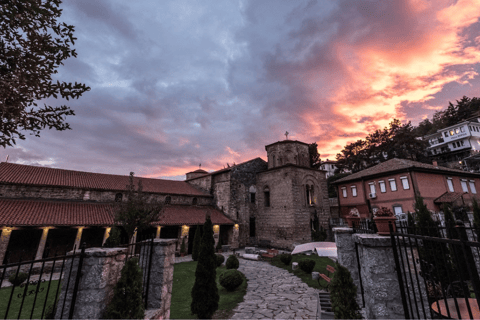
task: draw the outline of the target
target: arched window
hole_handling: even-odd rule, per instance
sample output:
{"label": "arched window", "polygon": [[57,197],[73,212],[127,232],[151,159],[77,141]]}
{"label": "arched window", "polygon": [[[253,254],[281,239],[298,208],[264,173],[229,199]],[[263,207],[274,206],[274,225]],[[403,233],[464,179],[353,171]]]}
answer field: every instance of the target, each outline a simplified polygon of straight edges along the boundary
{"label": "arched window", "polygon": [[268,186],[267,185],[264,189],[264,203],[265,207],[270,207],[270,191]]}
{"label": "arched window", "polygon": [[275,155],[273,155],[272,158],[272,167],[275,167]]}
{"label": "arched window", "polygon": [[117,193],[115,196],[115,202],[121,202],[123,198],[123,194],[121,193]]}
{"label": "arched window", "polygon": [[250,201],[251,203],[255,203],[256,199],[256,187],[252,185],[251,187],[250,185],[249,191]]}
{"label": "arched window", "polygon": [[167,205],[171,203],[171,196],[166,196],[165,201],[164,200],[165,205]]}
{"label": "arched window", "polygon": [[192,205],[197,205],[198,200],[196,199],[198,198],[193,198],[192,203]]}
{"label": "arched window", "polygon": [[306,188],[306,195],[307,205],[313,205],[315,204],[314,197],[314,186],[312,185],[308,185],[307,183]]}

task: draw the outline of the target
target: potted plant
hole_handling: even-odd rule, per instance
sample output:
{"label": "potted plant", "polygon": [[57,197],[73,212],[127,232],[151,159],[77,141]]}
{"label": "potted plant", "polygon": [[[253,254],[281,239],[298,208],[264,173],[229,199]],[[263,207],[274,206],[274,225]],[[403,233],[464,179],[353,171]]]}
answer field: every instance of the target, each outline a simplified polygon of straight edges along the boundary
{"label": "potted plant", "polygon": [[352,208],[354,209],[351,209],[346,219],[347,222],[349,227],[353,227],[353,223],[355,223],[356,226],[358,226],[360,221],[360,216],[359,212],[357,208]]}
{"label": "potted plant", "polygon": [[391,222],[393,226],[393,230],[395,231],[395,225],[396,217],[392,211],[389,208],[383,207],[382,208],[374,213],[374,217],[373,220],[374,220],[378,230],[377,234],[382,235],[388,235],[390,234],[389,223]]}

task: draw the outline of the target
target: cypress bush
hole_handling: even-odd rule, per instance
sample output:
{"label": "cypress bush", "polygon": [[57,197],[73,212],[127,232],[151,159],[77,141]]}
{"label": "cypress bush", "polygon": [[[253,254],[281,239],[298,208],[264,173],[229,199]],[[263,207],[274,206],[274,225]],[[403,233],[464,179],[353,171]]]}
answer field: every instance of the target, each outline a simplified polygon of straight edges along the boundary
{"label": "cypress bush", "polygon": [[478,242],[480,239],[480,208],[476,200],[477,199],[473,199],[473,226],[476,234],[476,238]]}
{"label": "cypress bush", "polygon": [[216,254],[216,257],[217,267],[221,266],[224,261],[225,261],[225,257],[221,254]]}
{"label": "cypress bush", "polygon": [[243,282],[243,275],[240,271],[233,269],[229,270],[227,270],[220,275],[219,280],[220,284],[228,291],[233,291],[240,286]]}
{"label": "cypress bush", "polygon": [[304,272],[309,274],[312,273],[313,270],[315,266],[315,261],[311,259],[306,259],[299,262],[299,268],[304,271]]}
{"label": "cypress bush", "polygon": [[117,227],[112,227],[109,233],[109,237],[106,240],[103,246],[103,247],[110,248],[118,247],[121,243],[121,230]]}
{"label": "cypress bush", "polygon": [[182,240],[180,251],[181,254],[186,254],[187,252],[185,242],[185,237],[183,237]]}
{"label": "cypress bush", "polygon": [[336,266],[336,271],[333,276],[330,286],[330,298],[335,319],[362,319],[361,315],[359,312],[360,308],[356,300],[357,294],[357,288],[354,283],[349,270],[337,263]]}
{"label": "cypress bush", "polygon": [[195,282],[191,292],[192,301],[191,304],[191,310],[192,314],[196,314],[200,319],[210,319],[218,308],[219,296],[216,281],[216,267],[217,263],[214,248],[213,227],[209,216],[207,218],[203,227],[203,233],[195,276]]}
{"label": "cypress bush", "polygon": [[138,264],[138,258],[129,258],[121,271],[121,276],[114,288],[114,294],[112,299],[105,310],[104,318],[109,319],[143,319],[145,310],[142,298],[142,291],[143,273]]}
{"label": "cypress bush", "polygon": [[23,282],[27,280],[28,276],[28,274],[21,272],[19,272],[17,276],[16,273],[11,274],[8,279],[10,283],[14,286],[18,286],[22,284]]}
{"label": "cypress bush", "polygon": [[234,255],[230,255],[227,260],[226,263],[226,268],[229,269],[238,269],[239,265],[239,263],[238,258]]}
{"label": "cypress bush", "polygon": [[194,237],[194,241],[192,247],[192,257],[193,261],[197,261],[200,249],[201,236],[200,232],[200,226],[197,226]]}
{"label": "cypress bush", "polygon": [[280,257],[280,261],[286,265],[289,265],[292,259],[292,256],[289,254],[282,254],[278,257]]}

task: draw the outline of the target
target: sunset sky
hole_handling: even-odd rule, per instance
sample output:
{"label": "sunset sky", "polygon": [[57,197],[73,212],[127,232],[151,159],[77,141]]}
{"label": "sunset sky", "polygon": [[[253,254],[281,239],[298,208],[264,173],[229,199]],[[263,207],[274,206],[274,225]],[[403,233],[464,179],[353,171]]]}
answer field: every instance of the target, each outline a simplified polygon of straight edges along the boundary
{"label": "sunset sky", "polygon": [[[480,0],[343,1],[217,0],[128,1],[114,0],[64,0],[62,20],[75,26],[77,58],[70,58],[60,70],[56,78],[69,82],[82,82],[92,88],[79,99],[66,102],[77,114],[68,118],[72,131],[44,131],[39,138],[27,135],[27,140],[0,150],[0,160],[12,162],[77,170],[128,175],[131,170],[138,176],[177,179],[183,179],[186,172],[197,169],[200,163],[205,170],[219,170],[229,163],[238,163],[257,157],[266,158],[265,145],[285,139],[284,132],[290,132],[289,139],[318,143],[322,160],[331,159],[348,143],[364,137],[371,131],[386,126],[394,117],[415,124],[463,96],[480,97]],[[60,99],[52,105],[65,104]]]}

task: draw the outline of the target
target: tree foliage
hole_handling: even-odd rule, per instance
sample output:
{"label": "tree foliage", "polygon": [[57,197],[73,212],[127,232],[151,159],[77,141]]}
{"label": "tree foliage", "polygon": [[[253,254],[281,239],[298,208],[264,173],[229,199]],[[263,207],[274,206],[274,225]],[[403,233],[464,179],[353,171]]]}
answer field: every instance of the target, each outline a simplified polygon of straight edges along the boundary
{"label": "tree foliage", "polygon": [[103,247],[110,248],[116,247],[120,245],[121,243],[121,232],[119,228],[118,227],[114,227],[110,229],[109,236],[106,240],[103,246]]}
{"label": "tree foliage", "polygon": [[115,220],[116,224],[122,226],[127,233],[129,241],[131,240],[135,232],[135,230],[140,231],[150,227],[152,222],[158,220],[163,205],[159,202],[149,198],[143,191],[142,181],[138,179],[138,186],[135,191],[134,177],[134,173],[130,171],[129,181],[129,185],[126,186],[126,201],[116,203],[116,209]]}
{"label": "tree foliage", "polygon": [[393,119],[389,126],[375,131],[362,140],[358,140],[345,146],[340,153],[336,155],[338,171],[347,170],[353,172],[360,171],[371,166],[388,160],[394,158],[400,158],[413,160],[427,162],[428,160],[425,154],[426,142],[420,139],[418,139],[413,126],[410,122],[403,124],[397,119]]}
{"label": "tree foliage", "polygon": [[473,200],[473,226],[476,234],[477,240],[478,242],[480,238],[480,208],[475,198]]}
{"label": "tree foliage", "polygon": [[192,249],[192,257],[193,261],[197,261],[200,249],[201,237],[201,226],[198,226],[196,229],[193,242]]}
{"label": "tree foliage", "polygon": [[361,319],[360,308],[356,300],[357,294],[357,288],[354,283],[350,273],[348,269],[337,263],[336,268],[330,287],[330,296],[335,319]]}
{"label": "tree foliage", "polygon": [[[25,139],[24,131],[36,136],[40,136],[40,131],[46,128],[60,130],[70,129],[69,124],[65,122],[65,116],[74,115],[74,111],[65,105],[52,107],[43,102],[45,99],[61,97],[65,99],[78,98],[90,88],[80,83],[69,83],[52,80],[52,75],[58,73],[57,69],[66,59],[77,56],[76,52],[71,47],[76,39],[73,35],[74,31],[74,26],[58,22],[62,12],[59,6],[62,0],[4,0],[0,6],[0,84],[0,145],[4,147],[11,146],[16,143],[16,139]],[[41,101],[44,106],[38,106]]]}
{"label": "tree foliage", "polygon": [[219,296],[216,281],[216,269],[217,265],[214,247],[215,243],[213,236],[213,227],[209,216],[207,218],[203,227],[203,232],[198,261],[195,273],[195,282],[191,292],[192,301],[191,304],[191,310],[192,314],[196,314],[200,319],[210,319],[218,308]]}
{"label": "tree foliage", "polygon": [[310,167],[315,169],[319,169],[321,164],[321,160],[320,155],[318,152],[318,146],[316,142],[313,142],[315,143],[309,144],[309,159]]}
{"label": "tree foliage", "polygon": [[335,186],[334,182],[340,179],[349,175],[349,173],[337,173],[332,176],[328,177],[327,180],[328,194],[329,198],[334,198],[338,197],[336,184]]}

